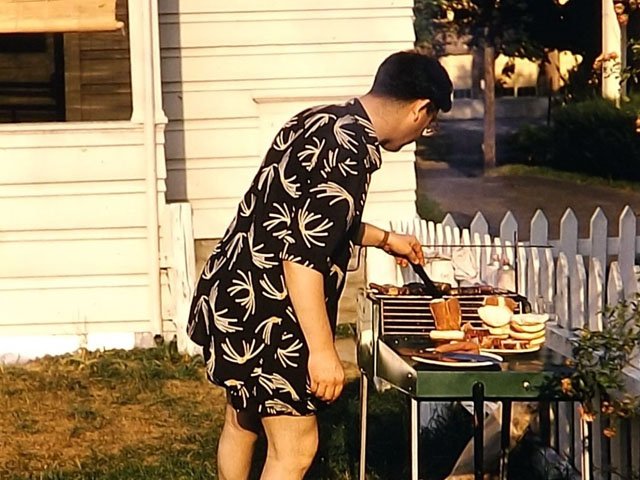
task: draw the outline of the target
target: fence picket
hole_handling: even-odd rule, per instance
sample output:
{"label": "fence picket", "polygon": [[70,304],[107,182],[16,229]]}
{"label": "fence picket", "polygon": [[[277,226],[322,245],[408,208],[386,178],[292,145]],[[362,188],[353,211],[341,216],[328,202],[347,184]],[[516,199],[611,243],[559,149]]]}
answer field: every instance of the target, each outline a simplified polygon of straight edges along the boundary
{"label": "fence picket", "polygon": [[435,227],[435,233],[436,231],[435,240],[436,238],[434,249],[437,253],[442,254],[444,249],[442,246],[446,243],[445,242],[444,225],[442,223],[438,223]]}
{"label": "fence picket", "polygon": [[516,219],[514,215],[511,211],[508,211],[503,218],[500,224],[500,238],[504,241],[514,242],[517,241],[518,229],[518,224]]}
{"label": "fence picket", "polygon": [[445,255],[450,256],[452,251],[453,239],[453,231],[451,225],[444,225],[444,245],[442,251]]}
{"label": "fence picket", "polygon": [[544,214],[542,210],[538,209],[534,215],[530,223],[530,243],[533,245],[548,245],[549,241],[548,236],[548,220]]}
{"label": "fence picket", "polygon": [[602,330],[602,311],[604,307],[604,294],[605,284],[604,271],[601,263],[599,257],[591,257],[590,261],[590,265],[588,273],[588,327],[592,330]]}
{"label": "fence picket", "polygon": [[516,266],[517,287],[517,293],[525,296],[528,288],[528,274],[527,247],[523,242],[519,242],[517,246],[516,253],[517,262]]}
{"label": "fence picket", "polygon": [[618,255],[618,259],[623,283],[625,298],[631,298],[638,292],[637,280],[634,269],[635,260],[636,226],[636,218],[632,209],[627,205],[624,209],[619,220],[619,234],[620,242]]}
{"label": "fence picket", "polygon": [[445,227],[449,226],[447,227],[453,228],[457,227],[457,223],[455,221],[453,217],[450,213],[447,213],[442,221],[442,225]]}
{"label": "fence picket", "polygon": [[474,217],[470,224],[470,230],[472,234],[477,233],[482,237],[489,232],[489,226],[487,221],[481,212],[477,212]]}
{"label": "fence picket", "polygon": [[507,261],[509,265],[513,266],[515,263],[515,249],[512,241],[506,240],[504,240],[504,245],[503,254]]}
{"label": "fence picket", "polygon": [[461,232],[460,228],[456,226],[452,229],[453,237],[453,245],[456,246],[460,246],[461,244]]}
{"label": "fence picket", "polygon": [[556,278],[556,286],[555,309],[557,316],[558,325],[564,328],[568,328],[571,324],[569,312],[569,266],[566,255],[562,252],[560,252],[557,259]]}
{"label": "fence picket", "polygon": [[484,272],[483,267],[484,263],[482,241],[482,236],[478,233],[470,233],[472,241],[472,247],[471,249],[475,258],[475,263],[476,271],[479,272],[480,279],[484,279]]}
{"label": "fence picket", "polygon": [[586,302],[587,284],[586,286],[587,279],[583,256],[575,254],[573,264],[569,266],[571,270],[570,281],[571,313],[571,321],[570,325],[572,329],[585,328],[587,321],[585,315],[587,312]]}
{"label": "fence picket", "polygon": [[[544,248],[543,251],[543,255],[544,261],[542,266],[543,270],[541,281],[541,293],[545,301],[549,303],[553,302],[555,291],[555,267],[552,249]],[[555,308],[551,313],[555,313]]]}
{"label": "fence picket", "polygon": [[435,222],[431,221],[428,221],[427,225],[428,233],[429,245],[432,246],[437,243]]}
{"label": "fence picket", "polygon": [[527,285],[527,296],[533,303],[534,312],[539,313],[538,297],[540,296],[539,284],[540,274],[540,261],[538,252],[538,248],[532,246],[529,250],[529,255]]}
{"label": "fence picket", "polygon": [[426,221],[422,219],[418,221],[418,231],[416,236],[422,245],[425,245],[427,242],[428,233]]}
{"label": "fence picket", "polygon": [[504,250],[502,244],[502,240],[500,237],[496,237],[493,240],[494,248],[493,255],[495,259],[496,257],[501,264],[502,260],[504,254]]}
{"label": "fence picket", "polygon": [[606,304],[610,306],[614,305],[624,298],[624,289],[622,277],[618,261],[612,261],[609,270],[609,276],[607,282],[607,287]]}
{"label": "fence picket", "polygon": [[471,234],[469,229],[466,228],[462,230],[461,241],[461,245],[470,246],[472,245],[471,240]]}
{"label": "fence picket", "polygon": [[560,232],[559,247],[561,251],[565,253],[570,265],[573,265],[576,259],[576,255],[578,252],[578,223],[577,218],[572,209],[567,208],[560,221]]}
{"label": "fence picket", "polygon": [[598,259],[601,267],[606,266],[607,260],[607,252],[608,220],[605,215],[603,210],[597,206],[590,220],[590,248],[589,257]]}
{"label": "fence picket", "polygon": [[481,278],[486,281],[490,284],[495,284],[496,279],[497,275],[497,267],[494,263],[492,241],[491,236],[487,233],[485,233],[482,238],[483,252],[483,262],[481,265]]}

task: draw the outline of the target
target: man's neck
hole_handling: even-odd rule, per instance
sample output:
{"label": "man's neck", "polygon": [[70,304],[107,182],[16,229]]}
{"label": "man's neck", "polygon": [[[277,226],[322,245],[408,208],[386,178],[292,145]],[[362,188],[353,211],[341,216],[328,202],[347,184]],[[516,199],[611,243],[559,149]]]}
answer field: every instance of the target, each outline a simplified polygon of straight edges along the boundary
{"label": "man's neck", "polygon": [[377,137],[381,144],[386,140],[395,122],[394,121],[397,111],[390,107],[389,101],[381,97],[370,94],[367,94],[358,98],[370,119]]}

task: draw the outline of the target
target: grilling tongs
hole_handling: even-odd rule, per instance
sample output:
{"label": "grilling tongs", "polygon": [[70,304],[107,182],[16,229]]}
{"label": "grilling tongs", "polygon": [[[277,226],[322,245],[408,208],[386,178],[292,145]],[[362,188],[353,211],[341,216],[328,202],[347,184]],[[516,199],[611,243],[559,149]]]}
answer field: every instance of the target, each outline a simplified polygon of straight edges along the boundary
{"label": "grilling tongs", "polygon": [[430,278],[420,263],[415,263],[409,262],[414,271],[418,276],[425,286],[426,294],[434,298],[440,298],[444,296],[444,292],[439,289]]}

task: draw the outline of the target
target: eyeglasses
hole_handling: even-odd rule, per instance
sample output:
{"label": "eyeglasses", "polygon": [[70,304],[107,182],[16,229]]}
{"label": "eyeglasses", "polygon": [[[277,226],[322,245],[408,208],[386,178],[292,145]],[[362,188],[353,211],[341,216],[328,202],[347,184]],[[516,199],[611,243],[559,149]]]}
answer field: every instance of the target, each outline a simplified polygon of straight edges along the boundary
{"label": "eyeglasses", "polygon": [[423,137],[430,137],[436,134],[437,134],[440,129],[439,123],[434,119],[423,131],[421,135]]}

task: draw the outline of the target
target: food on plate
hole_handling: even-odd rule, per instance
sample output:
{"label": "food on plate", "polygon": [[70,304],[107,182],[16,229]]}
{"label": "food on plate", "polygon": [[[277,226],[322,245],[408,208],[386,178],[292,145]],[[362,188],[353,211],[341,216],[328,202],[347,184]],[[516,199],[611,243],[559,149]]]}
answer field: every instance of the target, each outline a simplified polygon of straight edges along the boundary
{"label": "food on plate", "polygon": [[506,327],[510,322],[513,312],[508,307],[504,306],[485,305],[478,308],[478,314],[482,321],[488,326],[494,328]]}
{"label": "food on plate", "polygon": [[477,343],[471,342],[462,341],[460,342],[454,342],[446,344],[441,345],[436,347],[435,351],[440,353],[455,352],[480,353],[480,348]]}
{"label": "food on plate", "polygon": [[465,334],[465,340],[471,341],[476,340],[479,344],[483,338],[490,335],[490,332],[488,328],[480,328],[474,327],[469,323],[465,323],[462,328],[462,329]]}
{"label": "food on plate", "polygon": [[521,325],[536,325],[543,324],[549,320],[549,314],[545,313],[540,314],[532,313],[524,313],[522,314],[516,314],[512,316],[512,321],[517,323]]}
{"label": "food on plate", "polygon": [[510,328],[515,332],[530,333],[537,333],[545,330],[545,323],[533,324],[534,325],[526,324],[522,324],[516,321],[511,320],[510,324]]}
{"label": "food on plate", "polygon": [[505,306],[509,308],[513,313],[518,306],[517,302],[511,298],[499,295],[493,295],[491,296],[487,296],[484,301],[484,305],[493,306]]}
{"label": "food on plate", "polygon": [[541,337],[536,338],[529,341],[529,345],[532,347],[536,346],[541,345],[545,342],[545,336],[541,336]]}
{"label": "food on plate", "polygon": [[501,349],[501,343],[506,339],[502,336],[488,335],[490,336],[484,337],[480,343],[480,347],[483,349]]}
{"label": "food on plate", "polygon": [[429,307],[435,322],[436,328],[438,330],[460,330],[462,317],[461,316],[460,304],[457,298],[449,298],[445,299],[436,299],[431,301]]}
{"label": "food on plate", "polygon": [[510,336],[515,339],[520,340],[526,340],[528,341],[540,338],[545,336],[545,332],[546,331],[542,330],[534,333],[530,333],[511,331]]}
{"label": "food on plate", "polygon": [[507,350],[523,350],[529,348],[529,341],[512,339],[504,339],[500,344],[500,349]]}
{"label": "food on plate", "polygon": [[431,339],[435,341],[441,341],[464,340],[465,338],[465,332],[461,330],[431,330],[429,333]]}
{"label": "food on plate", "polygon": [[489,331],[492,336],[498,336],[504,338],[508,338],[512,332],[509,326],[505,326],[503,327],[493,328],[489,328]]}

